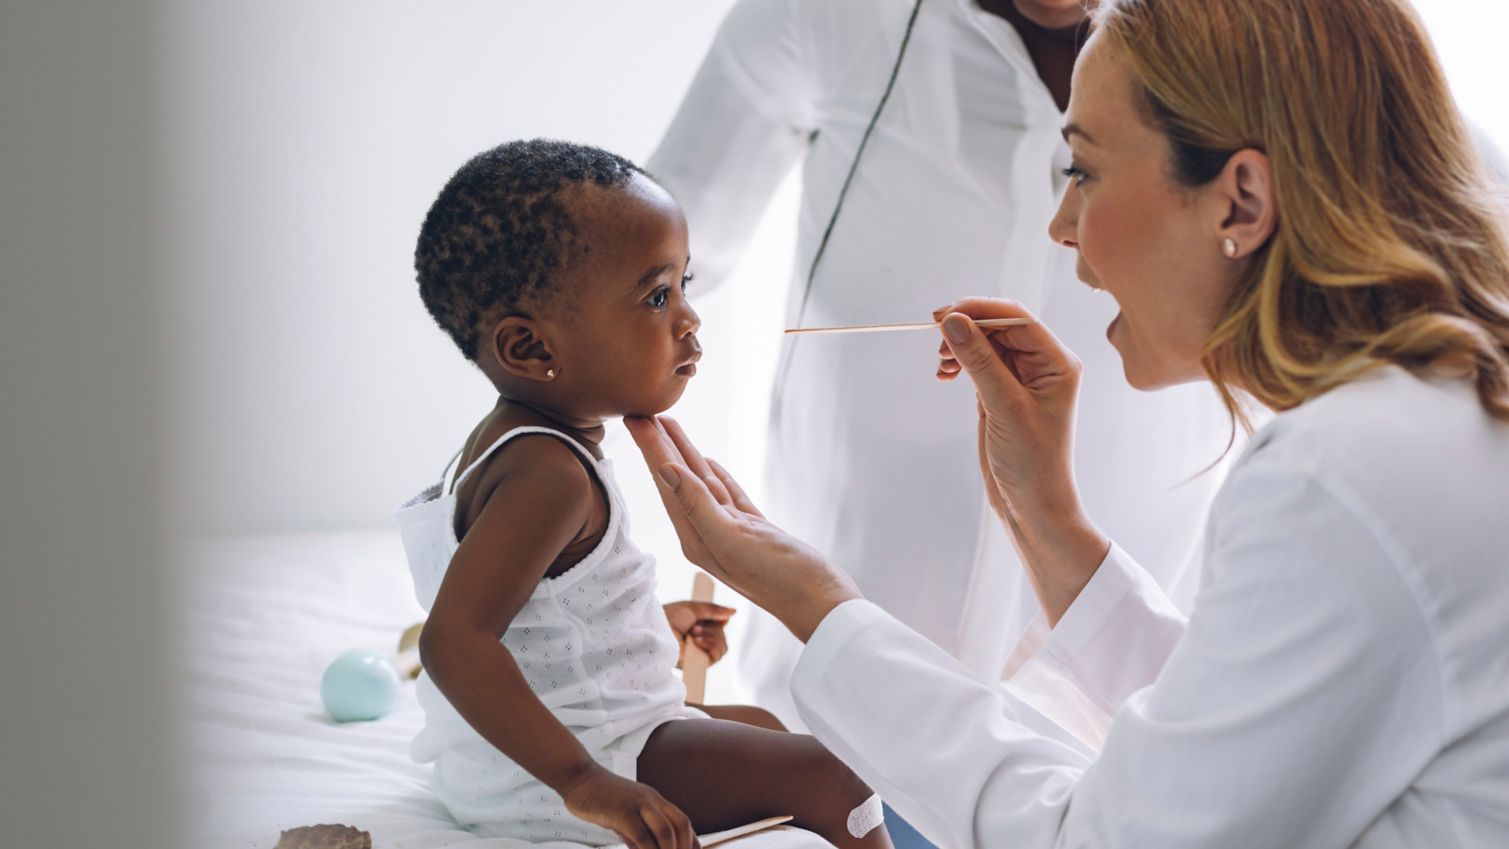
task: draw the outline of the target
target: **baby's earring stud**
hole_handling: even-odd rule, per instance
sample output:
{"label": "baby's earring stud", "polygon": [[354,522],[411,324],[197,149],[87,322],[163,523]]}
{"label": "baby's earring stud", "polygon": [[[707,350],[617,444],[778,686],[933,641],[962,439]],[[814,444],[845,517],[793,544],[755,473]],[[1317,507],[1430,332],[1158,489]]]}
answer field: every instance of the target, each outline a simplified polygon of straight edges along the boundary
{"label": "baby's earring stud", "polygon": [[552,380],[556,377],[557,373],[556,369],[552,368],[548,368],[545,374],[547,378]]}
{"label": "baby's earring stud", "polygon": [[1238,247],[1234,239],[1227,237],[1222,241],[1222,248],[1225,255],[1229,258],[1236,258]]}

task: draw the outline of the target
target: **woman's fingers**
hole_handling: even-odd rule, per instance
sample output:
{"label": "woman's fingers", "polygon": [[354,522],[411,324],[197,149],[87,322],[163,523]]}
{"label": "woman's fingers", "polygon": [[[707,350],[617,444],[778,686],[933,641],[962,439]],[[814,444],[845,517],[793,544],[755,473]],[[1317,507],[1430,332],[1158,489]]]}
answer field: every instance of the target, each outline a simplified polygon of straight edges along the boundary
{"label": "woman's fingers", "polygon": [[[692,477],[685,467],[680,465],[680,454],[668,437],[652,420],[638,417],[626,417],[625,422],[657,482],[657,491],[688,558],[705,567],[709,565],[700,561],[709,559],[700,533],[686,505],[696,502],[696,494],[690,491],[695,484],[684,487],[680,483],[682,477]],[[678,494],[677,489],[690,490],[685,496]],[[706,494],[705,487],[696,487]]]}
{"label": "woman's fingers", "polygon": [[1002,358],[996,348],[977,325],[968,317],[958,313],[951,313],[943,319],[943,333],[955,360],[970,376],[982,401],[989,407],[1000,405],[1005,408],[1018,407],[1022,387],[1017,377]]}
{"label": "woman's fingers", "polygon": [[[1019,302],[1001,299],[969,298],[935,309],[932,315],[935,321],[943,322],[947,315],[956,312],[963,314],[972,320],[999,318],[1034,318]],[[945,334],[939,345],[940,362],[936,374],[937,380],[949,382],[957,378],[964,370]],[[979,329],[997,348],[1012,349],[1011,333],[1041,326],[1035,321],[1028,325],[1017,325],[1000,328]]]}
{"label": "woman's fingers", "polygon": [[1020,318],[1036,319],[1019,301],[1008,299],[976,297],[962,299],[935,309],[932,314],[933,321],[941,321],[945,315],[955,312],[961,312],[975,319]]}
{"label": "woman's fingers", "polygon": [[[671,464],[660,467],[656,472],[662,490],[668,490],[672,499],[666,503],[674,524],[679,514],[699,539],[706,539],[717,534],[722,523],[731,520],[707,485],[684,467]],[[721,579],[721,575],[715,572],[713,576]],[[682,526],[677,525],[678,535]]]}
{"label": "woman's fingers", "polygon": [[707,462],[716,476],[722,483],[730,495],[734,506],[745,513],[764,518],[747,494],[730,473],[715,460],[707,457]]}
{"label": "woman's fingers", "polygon": [[1013,301],[970,297],[935,312],[941,317],[946,355],[939,369],[940,380],[956,373],[954,366],[968,372],[986,406],[1002,413],[1016,409],[1031,396],[1045,392],[1053,394],[1063,387],[1076,387],[1080,368],[1079,360],[1040,322],[989,329],[979,327],[974,321],[989,318],[1034,318],[1024,307]]}
{"label": "woman's fingers", "polygon": [[940,341],[939,350],[940,363],[937,369],[936,376],[940,381],[947,382],[954,380],[963,369],[954,357],[946,341]]}
{"label": "woman's fingers", "polygon": [[649,468],[653,470],[670,463],[682,463],[682,458],[679,451],[663,430],[653,418],[632,416],[624,418],[624,424],[634,439]]}
{"label": "woman's fingers", "polygon": [[[656,470],[662,496],[687,558],[727,585],[739,589],[719,558],[719,552],[729,549],[726,540],[737,531],[729,525],[737,522],[715,498],[704,483],[682,466],[668,465]],[[736,557],[742,552],[734,551]]]}
{"label": "woman's fingers", "polygon": [[707,461],[691,442],[677,421],[669,417],[657,417],[657,421],[680,453],[684,463],[704,482],[720,504],[732,504],[733,500],[727,489],[713,472]]}
{"label": "woman's fingers", "polygon": [[624,421],[652,470],[668,465],[676,465],[689,469],[706,486],[718,503],[733,506],[757,516],[762,515],[753,505],[747,495],[727,471],[703,456],[677,422],[669,417],[644,418],[640,417],[626,417]]}
{"label": "woman's fingers", "polygon": [[1019,302],[1007,299],[981,298],[967,298],[934,311],[934,320],[943,321],[948,314],[959,313],[973,320],[1005,318],[1031,318],[1031,323],[1000,328],[981,329],[994,343],[1009,350],[1029,354],[1045,355],[1066,361],[1072,360],[1073,356],[1049,329]]}
{"label": "woman's fingers", "polygon": [[671,440],[669,431],[661,431],[648,419],[629,421],[630,428],[658,482],[660,495],[689,559],[732,589],[772,613],[801,640],[805,641],[833,606],[861,596],[847,575],[826,562],[818,553],[765,521],[725,469],[719,474],[710,463],[706,466],[725,501],[715,497],[707,481],[691,471],[683,461],[696,451],[686,439],[679,449]]}

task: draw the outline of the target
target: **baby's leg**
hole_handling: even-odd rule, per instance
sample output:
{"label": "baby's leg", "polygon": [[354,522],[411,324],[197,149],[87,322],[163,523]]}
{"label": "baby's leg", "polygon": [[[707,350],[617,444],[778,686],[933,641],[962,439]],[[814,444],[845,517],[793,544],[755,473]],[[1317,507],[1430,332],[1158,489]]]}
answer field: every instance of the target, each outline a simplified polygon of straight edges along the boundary
{"label": "baby's leg", "polygon": [[[784,733],[718,719],[689,719],[665,723],[652,734],[638,760],[638,778],[687,814],[698,834],[717,831],[777,815],[793,815],[793,824],[814,831],[840,849],[893,849],[885,828],[863,825],[877,819],[880,802],[859,778],[810,736]],[[851,832],[851,815],[860,833]]]}
{"label": "baby's leg", "polygon": [[775,715],[759,707],[743,705],[699,705],[688,703],[692,707],[698,708],[713,718],[738,722],[748,725],[784,732],[786,728]]}

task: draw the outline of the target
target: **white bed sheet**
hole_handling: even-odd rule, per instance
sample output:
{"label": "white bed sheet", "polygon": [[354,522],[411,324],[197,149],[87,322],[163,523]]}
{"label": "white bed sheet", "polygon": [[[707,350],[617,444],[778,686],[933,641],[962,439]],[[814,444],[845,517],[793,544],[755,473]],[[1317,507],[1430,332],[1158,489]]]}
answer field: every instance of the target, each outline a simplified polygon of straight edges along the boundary
{"label": "white bed sheet", "polygon": [[[421,619],[396,532],[349,532],[241,538],[200,542],[189,546],[181,623],[189,782],[190,845],[198,849],[271,849],[284,829],[320,823],[344,823],[371,832],[374,846],[384,849],[575,847],[479,837],[460,828],[428,789],[428,768],[408,757],[408,743],[423,721],[411,682],[405,683],[398,709],[377,722],[335,724],[324,711],[317,688],[326,663],[345,650],[363,648],[392,653],[401,630]],[[784,827],[733,841],[741,849],[832,849],[831,845],[807,831]]]}

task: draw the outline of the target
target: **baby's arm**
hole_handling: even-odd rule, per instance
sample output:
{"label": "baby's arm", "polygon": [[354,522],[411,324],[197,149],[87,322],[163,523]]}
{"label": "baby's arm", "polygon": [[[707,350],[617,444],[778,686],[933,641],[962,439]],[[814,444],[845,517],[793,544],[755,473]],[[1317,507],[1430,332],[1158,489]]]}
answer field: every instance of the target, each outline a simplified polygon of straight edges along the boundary
{"label": "baby's arm", "polygon": [[421,636],[420,651],[424,669],[457,711],[482,737],[560,795],[574,814],[616,831],[630,845],[685,849],[691,845],[690,826],[683,815],[650,788],[615,776],[594,761],[576,738],[536,697],[501,638],[561,552],[586,533],[592,499],[599,497],[587,471],[570,448],[552,436],[523,437],[493,460],[499,471],[498,482],[452,558]]}
{"label": "baby's arm", "polygon": [[594,491],[586,471],[568,447],[551,437],[526,438],[500,452],[494,462],[502,475],[451,560],[420,638],[422,665],[439,689],[478,733],[541,781],[558,791],[593,763],[583,747],[534,695],[510,652],[499,640],[537,587],[554,559],[584,531]]}

